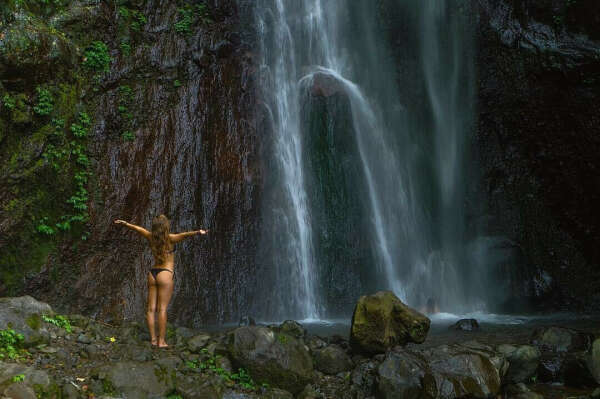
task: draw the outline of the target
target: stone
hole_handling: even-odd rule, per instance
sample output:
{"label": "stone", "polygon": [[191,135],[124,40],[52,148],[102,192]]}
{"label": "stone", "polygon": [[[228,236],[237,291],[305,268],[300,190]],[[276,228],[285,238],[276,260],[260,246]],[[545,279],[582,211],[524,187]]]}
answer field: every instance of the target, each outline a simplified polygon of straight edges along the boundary
{"label": "stone", "polygon": [[380,291],[373,295],[366,295],[360,297],[354,310],[351,325],[350,344],[355,351],[368,354],[385,353],[387,349],[391,348],[397,345],[404,345],[409,342],[420,343],[424,342],[430,327],[430,320],[420,313],[404,304],[390,291]]}
{"label": "stone", "polygon": [[14,383],[10,385],[4,390],[3,394],[7,397],[13,399],[37,399],[35,392],[32,387],[22,382]]}
{"label": "stone", "polygon": [[351,380],[352,384],[360,388],[364,392],[371,393],[375,385],[375,378],[377,370],[377,364],[372,361],[363,361],[352,371],[351,376]]}
{"label": "stone", "polygon": [[378,394],[383,398],[461,397],[471,397],[482,398],[493,397],[499,393],[503,371],[508,367],[506,360],[484,345],[477,345],[471,343],[467,345],[460,344],[448,345],[443,345],[422,351],[405,349],[389,351],[385,359],[378,368],[379,379],[377,387]]}
{"label": "stone", "polygon": [[255,326],[240,327],[229,333],[228,344],[228,351],[235,366],[247,369],[249,373],[257,384],[266,382],[275,387],[287,390],[295,394],[299,393],[313,378],[313,363],[307,348],[302,341],[286,334],[277,334],[267,327]]}
{"label": "stone", "polygon": [[449,325],[449,329],[461,330],[464,331],[474,331],[479,329],[480,328],[478,323],[476,319],[460,319],[454,324],[450,326]]}
{"label": "stone", "polygon": [[341,372],[351,370],[353,366],[352,360],[350,358],[343,349],[336,345],[331,345],[323,349],[318,350],[313,353],[314,364],[316,369],[326,374],[334,375]]}
{"label": "stone", "polygon": [[215,376],[209,376],[198,374],[199,375],[189,376],[177,380],[177,390],[185,399],[220,399],[223,397],[224,387],[221,377]]}
{"label": "stone", "polygon": [[569,353],[565,358],[560,372],[564,380],[565,385],[572,387],[581,388],[586,387],[590,388],[595,387],[597,383],[588,366],[585,353],[581,352]]}
{"label": "stone", "polygon": [[598,384],[600,384],[600,337],[593,342],[588,360],[589,368],[593,376]]}
{"label": "stone", "polygon": [[564,359],[563,354],[559,353],[551,352],[543,352],[538,366],[537,373],[538,380],[541,382],[558,382],[562,379],[560,373],[563,363]]}
{"label": "stone", "polygon": [[79,334],[77,338],[77,342],[79,343],[86,344],[90,344],[92,341],[92,337],[91,337],[87,334]]}
{"label": "stone", "polygon": [[190,339],[189,339],[187,344],[190,351],[196,353],[206,346],[211,338],[212,337],[208,334],[203,333],[196,335]]}
{"label": "stone", "polygon": [[544,327],[536,328],[533,333],[530,342],[543,349],[559,352],[565,352],[584,351],[590,348],[592,341],[592,335],[587,333],[567,328],[554,326],[550,327]]}
{"label": "stone", "polygon": [[51,382],[50,378],[45,371],[36,369],[33,367],[15,363],[5,363],[0,360],[0,384],[2,384],[8,380],[12,379],[14,376],[22,374],[24,375],[24,381],[29,385],[38,385],[43,388],[47,388],[50,386]]}
{"label": "stone", "polygon": [[41,342],[48,341],[50,334],[49,325],[41,320],[41,315],[50,315],[54,314],[52,308],[46,303],[38,301],[30,296],[23,296],[19,297],[14,297],[0,298],[0,330],[10,328],[24,335],[26,346],[31,346]]}
{"label": "stone", "polygon": [[299,323],[293,320],[285,320],[279,327],[280,332],[293,336],[297,338],[302,338],[306,335],[306,331],[303,326]]}
{"label": "stone", "polygon": [[530,345],[524,345],[516,347],[511,345],[499,345],[497,350],[505,356],[509,363],[508,371],[506,376],[506,380],[513,383],[528,382],[530,378],[534,376],[540,362],[541,354],[538,348]]}
{"label": "stone", "polygon": [[127,361],[113,363],[103,366],[96,372],[104,382],[111,385],[115,392],[122,393],[125,397],[134,399],[161,396],[165,396],[175,388],[171,373],[164,368],[151,362],[140,362]]}

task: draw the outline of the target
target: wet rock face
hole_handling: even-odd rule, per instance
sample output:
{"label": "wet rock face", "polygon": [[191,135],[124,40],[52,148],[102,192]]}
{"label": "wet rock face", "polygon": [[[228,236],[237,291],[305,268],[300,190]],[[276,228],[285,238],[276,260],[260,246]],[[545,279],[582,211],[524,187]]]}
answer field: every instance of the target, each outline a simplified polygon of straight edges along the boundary
{"label": "wet rock face", "polygon": [[391,348],[397,345],[404,345],[409,342],[421,343],[425,340],[431,321],[426,317],[402,303],[391,291],[381,291],[373,295],[361,296],[356,305],[352,319],[351,328],[350,343],[354,351],[369,354],[385,353],[387,349]]}
{"label": "wet rock face", "polygon": [[[52,89],[68,83],[73,90],[61,106],[71,111],[85,109],[91,117],[87,147],[91,176],[87,185],[90,236],[86,242],[70,237],[64,240],[37,234],[35,225],[21,228],[23,221],[36,220],[55,209],[37,199],[14,198],[13,192],[24,192],[23,187],[39,187],[42,191],[49,184],[20,178],[22,171],[44,164],[41,154],[48,144],[44,131],[35,140],[26,135],[16,157],[0,152],[0,181],[12,189],[0,194],[0,261],[16,265],[25,249],[14,246],[21,242],[31,242],[32,266],[28,267],[25,288],[0,280],[0,289],[41,293],[46,298],[56,298],[58,308],[94,314],[108,321],[142,317],[145,307],[147,271],[154,262],[144,239],[111,223],[116,217],[150,228],[152,217],[162,212],[170,218],[172,231],[207,228],[210,234],[194,237],[179,245],[175,258],[175,292],[169,318],[190,325],[236,320],[251,306],[246,301],[253,289],[261,178],[260,143],[255,124],[254,69],[251,36],[251,2],[230,0],[206,3],[211,22],[194,21],[187,32],[177,32],[176,24],[181,17],[177,1],[151,1],[126,5],[144,15],[146,22],[136,31],[122,13],[103,2],[77,2],[49,16],[56,29],[44,25],[21,33],[27,37],[19,39],[17,28],[28,20],[12,19],[3,34],[3,47],[24,39],[35,43],[34,51],[0,52],[0,92],[10,88],[15,104],[10,114],[2,112],[1,125],[38,127],[44,120],[33,113],[36,84],[46,84]],[[82,65],[85,49],[93,41],[105,42],[111,59],[107,71],[96,78]],[[26,175],[53,182],[48,190],[65,191],[71,182],[48,178],[50,167],[42,167]],[[16,180],[3,172],[8,161],[15,163]],[[6,211],[7,203],[24,204],[26,209]],[[26,83],[25,102],[15,95]],[[65,117],[67,134],[72,116],[52,115]],[[45,67],[54,68],[55,74],[44,74]],[[0,138],[9,144],[18,138]],[[31,229],[34,237],[22,236]],[[122,138],[126,132],[134,139]],[[17,152],[12,143],[8,150]],[[55,93],[55,109],[59,102]]]}
{"label": "wet rock face", "polygon": [[507,309],[518,312],[525,306],[556,308],[599,308],[597,265],[600,259],[597,243],[600,237],[598,202],[600,198],[600,162],[597,156],[600,149],[598,94],[600,90],[600,40],[598,28],[598,3],[591,1],[564,2],[551,0],[516,2],[482,0],[478,2],[478,48],[477,62],[479,79],[478,100],[479,125],[474,143],[479,165],[481,184],[479,192],[487,205],[481,217],[483,229],[489,233],[508,237],[521,252],[520,260],[514,259],[520,271],[509,268],[497,272],[510,279],[507,289],[516,300],[505,304]]}
{"label": "wet rock face", "polygon": [[0,330],[11,328],[24,334],[25,345],[32,345],[49,339],[50,333],[42,321],[42,315],[51,315],[54,313],[51,307],[47,303],[41,302],[29,296],[9,298],[0,298]]}

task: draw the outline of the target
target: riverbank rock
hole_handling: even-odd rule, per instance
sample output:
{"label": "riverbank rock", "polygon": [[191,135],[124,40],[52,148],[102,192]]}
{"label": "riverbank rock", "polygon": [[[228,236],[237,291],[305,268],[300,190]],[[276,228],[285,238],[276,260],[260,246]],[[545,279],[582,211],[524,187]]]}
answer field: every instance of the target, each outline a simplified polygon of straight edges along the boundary
{"label": "riverbank rock", "polygon": [[138,362],[126,361],[109,364],[101,367],[96,373],[103,384],[105,393],[109,393],[112,391],[122,393],[128,398],[142,398],[166,396],[171,391],[175,388],[173,373],[174,369],[154,362]]}
{"label": "riverbank rock", "polygon": [[460,319],[454,324],[449,327],[449,329],[459,330],[466,331],[474,331],[479,329],[480,328],[478,323],[476,319]]}
{"label": "riverbank rock", "polygon": [[313,356],[316,369],[324,373],[332,375],[345,371],[351,370],[353,366],[352,360],[350,358],[343,349],[336,345],[330,345],[323,349],[313,352]]}
{"label": "riverbank rock", "polygon": [[42,323],[41,315],[50,315],[54,314],[52,308],[46,303],[38,301],[30,296],[15,297],[0,298],[0,330],[10,328],[24,335],[25,341],[25,345],[29,346],[44,341],[48,340],[49,334],[48,324]]}
{"label": "riverbank rock", "polygon": [[509,367],[505,379],[509,382],[513,383],[528,382],[531,377],[535,375],[540,363],[541,353],[539,349],[530,345],[515,346],[504,344],[498,346],[497,350],[506,357],[509,363]]}
{"label": "riverbank rock", "polygon": [[399,350],[390,351],[378,369],[379,378],[377,392],[380,398],[409,398],[440,397],[444,398],[465,397],[485,398],[497,395],[500,390],[502,377],[506,371],[508,364],[502,356],[498,356],[490,347],[476,343],[443,345],[423,351]]}
{"label": "riverbank rock", "polygon": [[535,329],[532,335],[530,342],[542,349],[558,352],[566,352],[585,351],[590,348],[592,341],[592,335],[584,332],[562,327],[553,326],[551,327],[543,327]]}
{"label": "riverbank rock", "polygon": [[588,361],[589,367],[597,383],[600,384],[600,337],[593,342],[590,355]]}
{"label": "riverbank rock", "polygon": [[267,327],[253,326],[244,326],[236,329],[229,334],[228,349],[235,366],[246,368],[255,381],[259,383],[266,382],[276,387],[284,389],[295,394],[301,391],[313,378],[313,366],[312,359],[304,342],[284,333],[277,333]]}
{"label": "riverbank rock", "polygon": [[398,345],[404,345],[409,342],[422,343],[426,338],[430,325],[430,320],[420,313],[404,304],[390,291],[380,291],[373,295],[366,295],[360,297],[354,310],[351,325],[350,344],[355,351],[368,354],[384,353],[388,349]]}

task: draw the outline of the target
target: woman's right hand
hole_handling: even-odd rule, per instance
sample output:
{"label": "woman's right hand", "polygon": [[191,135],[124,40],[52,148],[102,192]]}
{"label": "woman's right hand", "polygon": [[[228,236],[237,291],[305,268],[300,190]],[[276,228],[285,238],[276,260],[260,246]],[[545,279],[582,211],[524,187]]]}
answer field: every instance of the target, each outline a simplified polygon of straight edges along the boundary
{"label": "woman's right hand", "polygon": [[127,223],[127,222],[123,220],[118,219],[113,222],[116,224],[121,224],[126,225]]}
{"label": "woman's right hand", "polygon": [[199,234],[207,234],[208,230],[205,230],[201,229],[197,231]]}

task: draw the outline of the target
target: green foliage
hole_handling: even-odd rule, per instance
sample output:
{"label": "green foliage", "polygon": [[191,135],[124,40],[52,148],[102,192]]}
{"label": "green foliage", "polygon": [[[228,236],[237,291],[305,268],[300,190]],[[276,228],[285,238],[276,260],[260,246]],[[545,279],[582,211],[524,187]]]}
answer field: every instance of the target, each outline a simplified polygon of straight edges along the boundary
{"label": "green foliage", "polygon": [[283,334],[278,334],[277,337],[278,341],[283,344],[284,344],[288,343],[289,339],[288,336],[287,336]]}
{"label": "green foliage", "polygon": [[39,222],[36,228],[38,232],[44,234],[48,235],[52,235],[55,234],[55,230],[53,228],[46,224],[48,222],[48,218],[47,217],[43,217]]}
{"label": "green foliage", "polygon": [[[218,366],[216,361],[219,357],[219,355],[214,356],[209,354],[206,348],[201,351],[206,357],[204,361],[188,361],[185,363],[187,368],[194,369],[199,369],[203,371],[210,371],[224,378],[226,381],[238,384],[246,389],[253,390],[258,388],[252,378],[244,368],[239,368],[237,372],[232,373]],[[268,387],[268,384],[263,383],[262,387]]]}
{"label": "green foliage", "polygon": [[37,104],[34,106],[34,110],[37,114],[42,115],[48,115],[52,112],[53,108],[53,99],[51,94],[49,90],[45,88],[38,86],[36,89],[38,96]]}
{"label": "green foliage", "polygon": [[167,396],[167,399],[183,399],[183,397],[179,394],[176,392],[174,392],[172,393]]}
{"label": "green foliage", "polygon": [[23,382],[25,378],[25,375],[23,374],[20,374],[16,375],[11,378],[11,382]]}
{"label": "green foliage", "polygon": [[564,23],[564,16],[560,15],[554,15],[553,18],[553,22],[556,27],[562,27]]}
{"label": "green foliage", "polygon": [[110,63],[112,60],[109,54],[107,45],[103,42],[99,41],[94,41],[87,47],[85,51],[85,55],[83,63],[84,66],[92,70],[99,72],[108,72]]}
{"label": "green foliage", "polygon": [[124,141],[133,141],[135,138],[135,136],[131,131],[127,130],[123,132],[121,136]]}
{"label": "green foliage", "polygon": [[12,329],[5,329],[0,331],[0,359],[8,358],[14,360],[20,358],[22,353],[24,350],[22,348],[24,340],[24,336],[22,334],[18,333]]}
{"label": "green foliage", "polygon": [[3,105],[9,110],[10,110],[14,109],[16,104],[16,100],[8,94],[5,94],[3,97],[2,102],[3,100]]}
{"label": "green foliage", "polygon": [[121,17],[126,20],[129,21],[129,25],[132,30],[137,32],[141,30],[142,26],[146,24],[147,20],[146,16],[142,13],[136,10],[128,8],[124,6],[120,6],[118,11],[120,16]]}
{"label": "green foliage", "polygon": [[42,315],[42,320],[46,322],[54,325],[61,328],[65,329],[68,333],[72,333],[72,327],[67,317],[61,315],[57,315],[53,317],[45,315]]}
{"label": "green foliage", "polygon": [[174,26],[175,31],[180,34],[187,34],[191,33],[191,27],[194,22],[199,21],[205,24],[213,22],[209,17],[208,9],[205,3],[199,3],[193,6],[187,3],[182,7],[178,8],[178,19]]}
{"label": "green foliage", "polygon": [[87,136],[88,130],[87,130],[91,123],[91,120],[88,114],[84,112],[81,112],[78,117],[78,123],[72,124],[70,129],[74,136],[79,138],[83,138]]}
{"label": "green foliage", "polygon": [[178,8],[178,20],[174,26],[176,32],[182,34],[187,34],[191,33],[191,26],[193,22],[193,11],[189,8]]}
{"label": "green foliage", "polygon": [[173,84],[174,87],[177,88],[181,87],[182,85],[182,83],[178,80],[176,79]]}
{"label": "green foliage", "polygon": [[127,42],[123,41],[122,43],[121,41],[120,47],[123,54],[123,55],[128,56],[131,54],[131,45]]}

